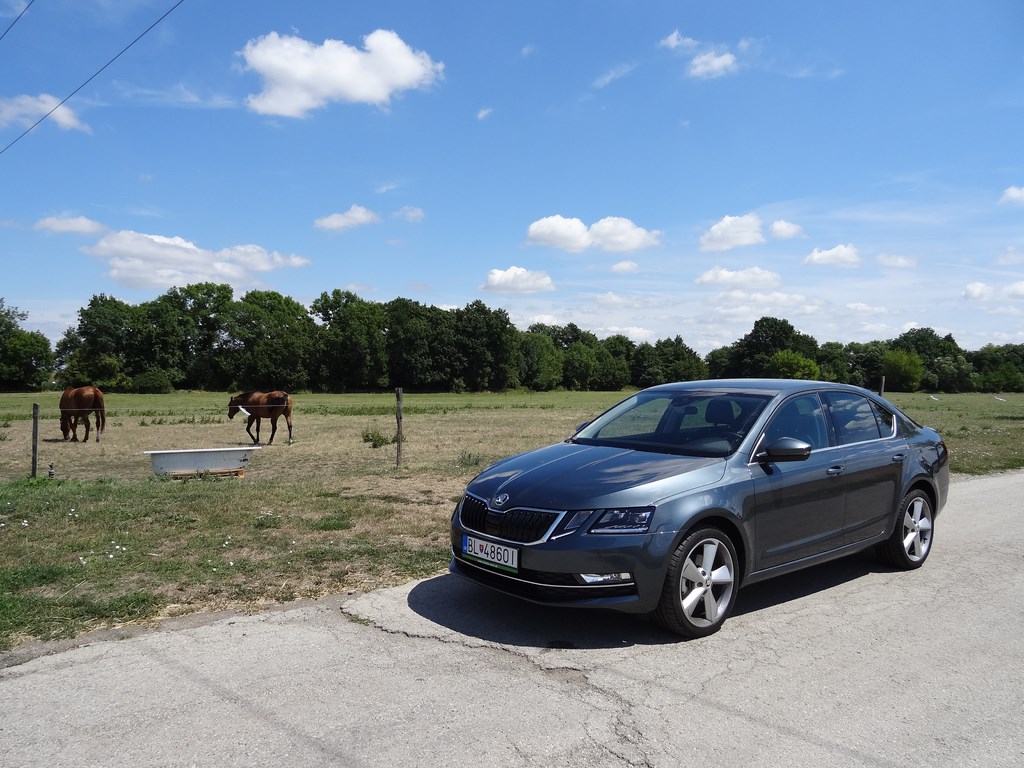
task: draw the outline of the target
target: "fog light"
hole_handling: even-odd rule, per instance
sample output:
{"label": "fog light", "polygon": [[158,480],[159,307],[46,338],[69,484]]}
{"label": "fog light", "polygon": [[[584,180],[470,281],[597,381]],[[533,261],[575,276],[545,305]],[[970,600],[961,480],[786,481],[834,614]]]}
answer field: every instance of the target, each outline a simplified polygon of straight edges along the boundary
{"label": "fog light", "polygon": [[632,582],[632,575],[628,572],[622,572],[618,573],[599,573],[579,574],[580,578],[587,584],[598,584],[617,583]]}

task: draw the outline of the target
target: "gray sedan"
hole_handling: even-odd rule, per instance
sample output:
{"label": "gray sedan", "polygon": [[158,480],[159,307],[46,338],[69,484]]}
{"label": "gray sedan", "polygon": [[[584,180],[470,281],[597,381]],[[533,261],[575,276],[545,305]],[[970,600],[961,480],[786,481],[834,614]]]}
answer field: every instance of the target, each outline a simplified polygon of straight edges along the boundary
{"label": "gray sedan", "polygon": [[938,433],[913,421],[890,403],[870,391],[846,385],[810,381],[741,379],[686,382],[653,387],[629,396],[563,442],[503,460],[482,472],[470,483],[451,520],[452,573],[503,592],[548,605],[607,608],[632,613],[650,613],[670,631],[696,638],[716,632],[731,612],[739,587],[873,547],[895,568],[912,569],[923,565],[932,545],[935,519],[945,502],[949,483],[948,451]]}

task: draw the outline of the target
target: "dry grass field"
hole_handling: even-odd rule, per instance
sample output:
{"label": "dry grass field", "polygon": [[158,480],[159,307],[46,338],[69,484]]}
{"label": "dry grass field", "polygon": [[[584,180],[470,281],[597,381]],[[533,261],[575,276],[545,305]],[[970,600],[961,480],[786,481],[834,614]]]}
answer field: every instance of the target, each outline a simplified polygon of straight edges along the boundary
{"label": "dry grass field", "polygon": [[[453,395],[404,395],[402,465],[396,467],[396,444],[373,445],[396,436],[395,395],[295,395],[294,443],[290,445],[282,419],[274,443],[256,450],[242,477],[169,480],[155,476],[145,451],[250,445],[243,418],[226,419],[228,394],[182,393],[165,396],[117,395],[107,397],[107,427],[99,444],[62,441],[56,395],[0,395],[0,650],[26,638],[71,636],[93,627],[211,609],[256,610],[270,603],[337,592],[367,590],[442,571],[448,562],[448,518],[466,483],[478,471],[498,458],[558,440],[620,398],[620,393]],[[40,402],[37,478],[31,482],[32,402]],[[262,441],[269,439],[269,422],[262,424]]]}
{"label": "dry grass field", "polygon": [[[258,610],[268,604],[338,592],[364,591],[443,571],[448,561],[448,518],[468,479],[496,459],[563,439],[579,424],[621,399],[623,393],[404,394],[402,466],[396,467],[395,395],[295,395],[295,442],[289,446],[283,420],[273,444],[255,451],[243,477],[172,480],[155,476],[145,451],[250,445],[242,418],[227,420],[228,393],[178,393],[171,395],[108,395],[106,431],[100,443],[64,443],[59,432],[57,394],[0,394],[0,651],[27,639],[70,637],[92,628],[211,609]],[[950,447],[954,472],[975,474],[1024,467],[1024,396],[895,394],[890,398],[916,419],[941,429]],[[31,480],[32,403],[40,403],[37,478]],[[269,439],[269,422],[263,421],[263,441]]]}

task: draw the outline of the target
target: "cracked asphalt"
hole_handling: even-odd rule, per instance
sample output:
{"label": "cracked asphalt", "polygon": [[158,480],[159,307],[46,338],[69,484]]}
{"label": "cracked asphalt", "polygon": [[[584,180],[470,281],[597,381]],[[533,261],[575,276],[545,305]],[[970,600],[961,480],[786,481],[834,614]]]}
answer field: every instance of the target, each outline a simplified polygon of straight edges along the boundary
{"label": "cracked asphalt", "polygon": [[642,619],[604,613],[559,611],[524,604],[445,575],[356,598],[333,598],[249,616],[207,616],[166,624],[161,629],[113,631],[68,644],[25,649],[0,661],[0,767],[73,766],[395,766],[750,766],[1018,766],[1024,763],[1024,526],[1020,505],[1024,472],[956,481],[938,523],[933,551],[922,570],[892,573],[871,555],[859,556],[741,590],[735,615],[711,638],[684,643]]}

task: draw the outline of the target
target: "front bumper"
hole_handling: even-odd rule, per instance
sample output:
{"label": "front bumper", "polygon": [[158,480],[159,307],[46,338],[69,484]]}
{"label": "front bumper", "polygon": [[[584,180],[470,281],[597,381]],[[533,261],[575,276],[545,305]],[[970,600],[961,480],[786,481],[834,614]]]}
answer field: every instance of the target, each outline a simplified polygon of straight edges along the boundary
{"label": "front bumper", "polygon": [[[462,527],[457,516],[452,520],[450,572],[473,582],[528,601],[553,606],[605,608],[628,613],[647,613],[655,608],[660,598],[673,538],[667,535],[601,535],[578,533],[560,539],[526,544],[490,537],[493,541],[519,549],[519,565],[515,573],[509,573],[480,561],[466,558],[462,552],[464,534],[483,539],[480,532]],[[587,584],[579,574],[628,573],[632,578],[609,583]]]}

